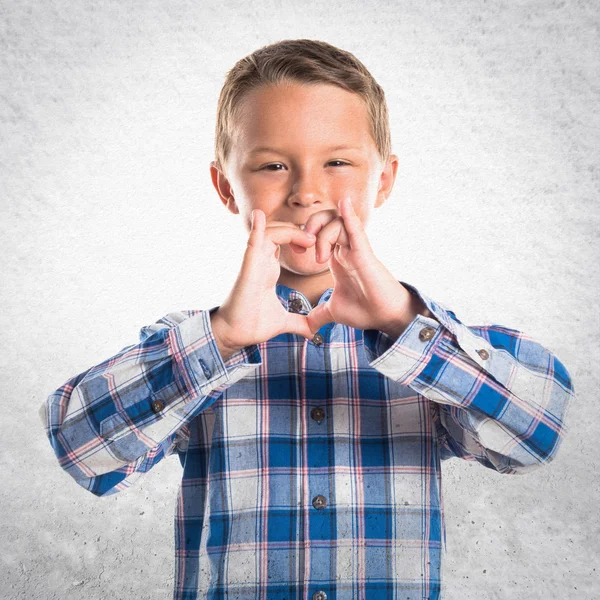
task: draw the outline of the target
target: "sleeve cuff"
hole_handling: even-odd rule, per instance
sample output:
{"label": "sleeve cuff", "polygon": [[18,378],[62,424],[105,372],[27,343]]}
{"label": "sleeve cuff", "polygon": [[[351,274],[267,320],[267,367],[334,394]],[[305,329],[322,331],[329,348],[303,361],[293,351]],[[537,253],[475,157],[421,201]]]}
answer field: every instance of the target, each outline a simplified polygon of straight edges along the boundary
{"label": "sleeve cuff", "polygon": [[432,314],[434,318],[418,314],[397,339],[393,339],[383,332],[376,330],[364,330],[364,346],[369,361],[369,365],[395,381],[408,386],[423,370],[433,355],[436,347],[445,330],[453,334],[459,329],[461,324],[452,311],[440,303],[433,300],[413,286],[403,281],[399,281],[410,293],[419,297]]}
{"label": "sleeve cuff", "polygon": [[201,395],[205,395],[212,391],[220,391],[252,372],[262,364],[262,357],[258,345],[253,344],[240,349],[226,360],[220,354],[211,325],[210,316],[219,306],[203,311],[187,319],[169,331],[168,342],[173,361],[173,365],[182,390],[185,404]]}
{"label": "sleeve cuff", "polygon": [[384,333],[376,330],[364,330],[364,344],[370,366],[393,380],[406,385],[410,384],[423,370],[434,353],[434,349],[443,333],[443,327],[437,320],[418,314],[398,338],[394,340]]}
{"label": "sleeve cuff", "polygon": [[[435,318],[431,318],[418,314],[398,338],[394,340],[384,333],[376,330],[364,330],[364,344],[370,365],[395,381],[408,385],[419,376],[428,363],[436,354],[443,355],[443,348],[437,348],[450,342],[453,347],[460,351],[477,366],[489,373],[502,385],[507,385],[514,376],[513,372],[518,362],[506,352],[497,350],[488,340],[477,334],[456,317],[455,313],[442,303],[435,301],[406,282],[399,281],[410,293],[419,297]],[[434,331],[425,331],[428,327]]]}

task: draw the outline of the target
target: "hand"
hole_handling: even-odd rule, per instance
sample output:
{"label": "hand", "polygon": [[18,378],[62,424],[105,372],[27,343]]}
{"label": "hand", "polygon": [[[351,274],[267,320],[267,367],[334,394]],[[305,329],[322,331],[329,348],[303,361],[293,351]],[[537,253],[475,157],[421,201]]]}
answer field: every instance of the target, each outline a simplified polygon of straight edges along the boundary
{"label": "hand", "polygon": [[212,316],[218,325],[214,330],[224,337],[219,341],[230,350],[234,350],[270,339],[282,333],[289,332],[309,338],[313,336],[308,323],[307,316],[289,312],[284,308],[275,291],[280,272],[279,256],[280,252],[280,245],[292,243],[303,248],[307,248],[315,244],[315,236],[301,230],[292,223],[272,221],[267,225],[265,213],[259,209],[254,209],[252,213],[252,227],[240,271],[233,287],[226,299]]}
{"label": "hand", "polygon": [[328,301],[315,307],[307,316],[311,332],[315,332],[324,325],[332,321],[362,330],[377,329],[397,338],[419,311],[425,315],[426,307],[403,286],[374,255],[361,221],[355,212],[349,198],[343,198],[339,205],[340,216],[335,217],[335,211],[321,211],[312,215],[306,223],[305,231],[317,234],[315,258],[318,263],[328,262],[334,282],[333,292]]}

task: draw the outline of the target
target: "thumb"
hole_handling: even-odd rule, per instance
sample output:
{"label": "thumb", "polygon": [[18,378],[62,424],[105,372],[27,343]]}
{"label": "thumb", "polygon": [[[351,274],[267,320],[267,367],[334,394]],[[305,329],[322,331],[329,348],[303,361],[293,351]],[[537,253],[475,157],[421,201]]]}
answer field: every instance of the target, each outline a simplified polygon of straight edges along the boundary
{"label": "thumb", "polygon": [[360,251],[372,253],[371,247],[363,225],[354,208],[351,198],[346,195],[339,204],[340,213],[343,219],[345,229],[346,229],[351,247]]}
{"label": "thumb", "polygon": [[313,334],[308,324],[307,317],[304,315],[289,313],[287,313],[287,320],[285,332],[291,333],[295,334],[300,335],[308,339],[312,338]]}
{"label": "thumb", "polygon": [[251,228],[246,247],[239,276],[242,281],[248,281],[254,279],[257,272],[256,263],[261,260],[260,255],[264,245],[265,227],[265,214],[259,209],[254,209],[251,214]]}
{"label": "thumb", "polygon": [[252,247],[262,247],[265,225],[265,215],[263,211],[259,209],[253,209],[251,215],[251,229],[248,241],[248,245]]}
{"label": "thumb", "polygon": [[329,310],[329,302],[324,302],[326,303],[319,304],[308,313],[307,318],[310,329],[313,333],[317,332],[322,326],[334,321],[334,319]]}

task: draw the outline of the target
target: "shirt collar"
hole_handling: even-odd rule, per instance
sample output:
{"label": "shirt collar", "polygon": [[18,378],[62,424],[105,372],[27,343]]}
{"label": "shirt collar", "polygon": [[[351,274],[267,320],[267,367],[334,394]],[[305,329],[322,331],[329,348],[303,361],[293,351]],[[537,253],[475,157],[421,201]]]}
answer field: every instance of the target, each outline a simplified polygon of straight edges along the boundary
{"label": "shirt collar", "polygon": [[[303,293],[295,289],[280,283],[276,283],[276,293],[285,309],[289,311],[289,303],[295,299],[296,303],[299,299],[302,303],[302,311],[310,312],[313,308],[311,304]],[[326,302],[330,297],[334,288],[332,287],[324,291],[318,301],[316,305]]]}

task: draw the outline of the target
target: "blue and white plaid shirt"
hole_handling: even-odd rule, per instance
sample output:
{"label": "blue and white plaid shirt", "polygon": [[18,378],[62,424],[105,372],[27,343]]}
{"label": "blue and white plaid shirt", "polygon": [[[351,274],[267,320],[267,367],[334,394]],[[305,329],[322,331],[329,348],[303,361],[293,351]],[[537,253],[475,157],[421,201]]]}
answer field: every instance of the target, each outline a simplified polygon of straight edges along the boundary
{"label": "blue and white plaid shirt", "polygon": [[[217,599],[262,600],[440,599],[445,532],[441,488],[441,460],[452,457],[475,461],[502,474],[523,473],[552,461],[566,432],[565,415],[574,389],[569,373],[557,357],[522,332],[497,325],[465,326],[452,311],[401,281],[408,290],[420,296],[435,319],[418,315],[396,340],[376,330],[358,330],[334,322],[323,326],[312,341],[290,333],[241,349],[225,361],[220,354],[209,322],[213,309],[172,312],[140,331],[140,344],[128,346],[109,359],[72,378],[50,395],[39,411],[60,466],[82,486],[99,497],[126,489],[164,457],[177,452],[184,470],[175,515],[175,600]],[[275,290],[285,308],[306,315],[312,308],[305,295],[279,283]],[[323,293],[318,303],[327,302],[333,288]]]}

